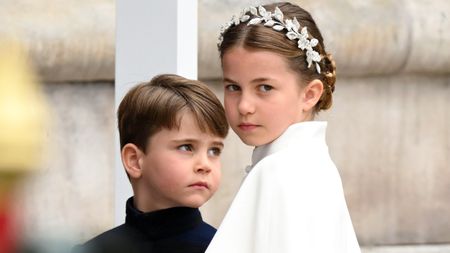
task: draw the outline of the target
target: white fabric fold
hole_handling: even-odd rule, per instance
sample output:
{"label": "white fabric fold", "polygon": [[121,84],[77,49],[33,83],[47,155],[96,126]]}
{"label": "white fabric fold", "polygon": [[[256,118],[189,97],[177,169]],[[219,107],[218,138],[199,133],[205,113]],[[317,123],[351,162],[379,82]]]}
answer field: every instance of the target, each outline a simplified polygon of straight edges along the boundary
{"label": "white fabric fold", "polygon": [[295,124],[289,127],[280,137],[271,143],[255,148],[252,157],[252,166],[248,173],[209,247],[206,253],[280,253],[306,252],[311,253],[359,253],[360,250],[347,207],[338,170],[330,158],[325,140],[327,122],[310,121]]}

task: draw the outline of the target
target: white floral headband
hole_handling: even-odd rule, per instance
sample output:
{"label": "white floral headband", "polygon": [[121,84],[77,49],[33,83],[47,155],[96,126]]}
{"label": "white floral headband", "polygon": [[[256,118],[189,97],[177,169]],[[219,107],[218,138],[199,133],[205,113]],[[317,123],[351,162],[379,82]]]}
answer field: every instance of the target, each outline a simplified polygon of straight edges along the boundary
{"label": "white floral headband", "polygon": [[[221,27],[218,45],[220,47],[223,41],[223,34],[232,26],[249,21],[247,25],[256,25],[264,22],[264,26],[271,27],[277,31],[287,30],[286,36],[291,40],[298,39],[298,47],[302,50],[306,50],[306,59],[308,63],[308,67],[309,69],[314,61],[316,70],[320,75],[321,71],[319,64],[321,57],[319,53],[312,48],[318,45],[318,40],[314,38],[308,39],[309,35],[306,26],[303,27],[299,33],[300,25],[295,16],[293,19],[284,19],[284,15],[278,7],[275,7],[274,13],[268,12],[263,6],[255,7],[251,6],[244,9],[237,18],[234,14],[231,20]],[[255,16],[252,20],[247,13],[249,12]]]}

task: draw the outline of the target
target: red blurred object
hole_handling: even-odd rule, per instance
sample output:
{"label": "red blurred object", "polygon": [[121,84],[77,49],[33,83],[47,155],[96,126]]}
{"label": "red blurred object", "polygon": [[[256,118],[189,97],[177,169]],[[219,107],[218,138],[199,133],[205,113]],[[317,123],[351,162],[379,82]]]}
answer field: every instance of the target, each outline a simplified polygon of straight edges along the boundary
{"label": "red blurred object", "polygon": [[14,217],[10,203],[8,199],[0,199],[0,253],[16,253],[17,247],[17,237]]}

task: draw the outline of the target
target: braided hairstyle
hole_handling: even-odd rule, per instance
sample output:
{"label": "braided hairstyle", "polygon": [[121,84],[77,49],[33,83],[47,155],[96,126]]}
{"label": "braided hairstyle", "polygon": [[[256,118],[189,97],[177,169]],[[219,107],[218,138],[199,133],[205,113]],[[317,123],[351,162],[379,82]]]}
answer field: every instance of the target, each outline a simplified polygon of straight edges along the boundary
{"label": "braided hairstyle", "polygon": [[[223,40],[219,47],[220,55],[221,59],[227,51],[236,46],[267,50],[280,54],[286,58],[290,68],[299,74],[300,79],[304,83],[308,83],[316,79],[321,80],[324,85],[324,91],[314,109],[316,113],[330,108],[332,104],[332,94],[335,88],[336,74],[336,66],[334,61],[332,55],[326,52],[321,33],[311,15],[305,10],[297,5],[286,2],[281,2],[262,6],[268,11],[273,12],[277,6],[283,13],[285,19],[291,19],[296,18],[302,27],[307,27],[309,35],[315,38],[319,41],[318,45],[313,48],[320,54],[322,59],[319,63],[321,69],[321,73],[317,73],[315,67],[308,68],[306,57],[306,50],[302,50],[298,48],[296,40],[289,40],[286,36],[286,30],[277,31],[269,27],[265,27],[263,24],[253,25],[249,25],[245,22],[228,28],[223,34]],[[254,17],[249,11],[247,15]]]}

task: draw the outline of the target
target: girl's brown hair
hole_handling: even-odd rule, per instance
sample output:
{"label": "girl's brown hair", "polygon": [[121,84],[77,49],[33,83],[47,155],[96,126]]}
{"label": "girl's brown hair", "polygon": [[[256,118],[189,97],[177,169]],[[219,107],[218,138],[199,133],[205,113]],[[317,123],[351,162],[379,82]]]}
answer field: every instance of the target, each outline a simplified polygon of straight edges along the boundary
{"label": "girl's brown hair", "polygon": [[[317,39],[320,43],[313,49],[321,55],[322,59],[319,64],[322,71],[320,74],[316,72],[316,68],[312,65],[309,69],[306,59],[306,52],[297,47],[297,40],[289,40],[286,36],[286,30],[277,31],[269,27],[265,27],[263,24],[253,25],[248,25],[248,22],[243,22],[236,26],[232,26],[223,33],[223,40],[219,47],[221,59],[227,51],[233,47],[238,46],[257,49],[268,50],[279,54],[285,57],[289,65],[299,76],[304,83],[308,83],[314,79],[318,79],[322,81],[324,85],[324,92],[315,107],[315,112],[328,109],[332,104],[332,94],[335,88],[336,74],[336,68],[335,63],[331,55],[326,52],[321,33],[311,15],[307,11],[296,5],[286,2],[281,2],[262,6],[268,11],[274,12],[276,5],[283,13],[285,19],[291,19],[296,18],[302,27],[307,27],[309,35]],[[250,19],[254,17],[249,11],[246,15],[250,15]]]}
{"label": "girl's brown hair", "polygon": [[151,137],[160,130],[164,128],[168,129],[179,128],[181,114],[187,109],[192,112],[198,124],[199,128],[221,138],[225,138],[228,132],[228,124],[226,120],[224,109],[222,105],[214,93],[203,83],[199,81],[187,79],[176,75],[167,74],[154,77],[151,81],[139,84],[132,88],[124,97],[119,106],[117,113],[121,149],[128,143],[133,143],[145,152],[147,144]]}

